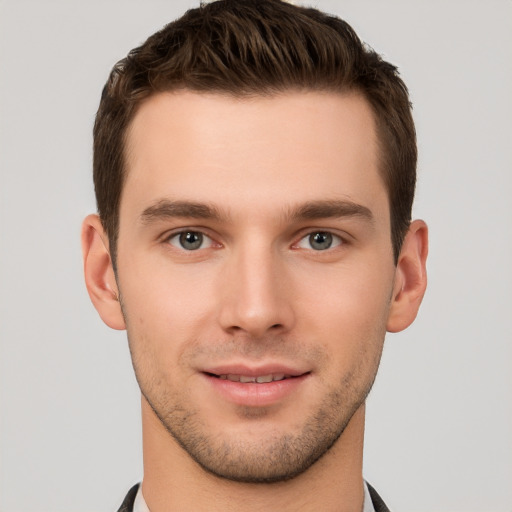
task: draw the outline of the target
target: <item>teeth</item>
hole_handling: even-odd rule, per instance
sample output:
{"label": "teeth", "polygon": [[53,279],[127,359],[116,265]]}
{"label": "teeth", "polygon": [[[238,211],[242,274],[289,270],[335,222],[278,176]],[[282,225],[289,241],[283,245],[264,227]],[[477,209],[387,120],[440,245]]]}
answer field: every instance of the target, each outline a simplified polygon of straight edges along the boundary
{"label": "teeth", "polygon": [[259,376],[256,378],[256,382],[261,383],[265,383],[272,382],[273,378],[274,377],[270,374],[271,375]]}
{"label": "teeth", "polygon": [[235,382],[248,383],[269,383],[273,381],[278,381],[282,380],[286,378],[286,374],[280,373],[282,374],[271,374],[254,377],[234,374],[222,374],[217,376],[222,380],[227,380]]}

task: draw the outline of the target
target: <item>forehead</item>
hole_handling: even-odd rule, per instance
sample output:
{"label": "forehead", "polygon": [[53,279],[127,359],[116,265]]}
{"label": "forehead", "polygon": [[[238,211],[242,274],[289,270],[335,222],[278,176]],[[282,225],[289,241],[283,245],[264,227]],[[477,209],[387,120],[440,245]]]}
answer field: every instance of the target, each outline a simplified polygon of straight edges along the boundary
{"label": "forehead", "polygon": [[168,198],[219,203],[223,208],[234,209],[252,204],[293,206],[293,203],[323,198],[332,199],[344,198],[360,202],[371,202],[386,193],[378,169],[378,147],[373,113],[366,100],[359,95],[322,92],[288,92],[266,97],[236,98],[232,96],[179,91],[153,95],[141,105],[128,130],[126,148],[127,174],[121,202],[121,216],[124,204],[128,203],[141,211],[156,200]]}

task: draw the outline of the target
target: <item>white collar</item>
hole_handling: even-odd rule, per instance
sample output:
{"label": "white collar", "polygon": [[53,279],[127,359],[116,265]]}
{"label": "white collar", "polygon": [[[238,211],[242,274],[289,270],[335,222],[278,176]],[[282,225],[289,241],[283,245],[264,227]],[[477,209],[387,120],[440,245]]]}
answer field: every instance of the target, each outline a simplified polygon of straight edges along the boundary
{"label": "white collar", "polygon": [[368,486],[366,482],[364,482],[364,495],[363,508],[363,512],[375,512],[375,510],[369,491]]}
{"label": "white collar", "polygon": [[146,503],[142,493],[142,482],[139,486],[135,499],[133,508],[133,512],[150,512],[150,511]]}

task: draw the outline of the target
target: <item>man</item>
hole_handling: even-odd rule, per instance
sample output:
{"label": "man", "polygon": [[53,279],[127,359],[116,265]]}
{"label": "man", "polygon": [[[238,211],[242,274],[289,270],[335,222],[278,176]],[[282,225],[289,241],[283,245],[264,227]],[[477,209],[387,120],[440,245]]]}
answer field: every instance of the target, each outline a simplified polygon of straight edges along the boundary
{"label": "man", "polygon": [[221,0],[190,11],[154,35],[115,66],[103,92],[94,130],[94,178],[99,214],[85,218],[82,235],[86,284],[92,301],[105,323],[115,329],[126,329],[135,372],[142,394],[144,479],[130,491],[120,511],[247,510],[383,511],[388,510],[374,489],[362,479],[362,465],[365,401],[375,378],[386,332],[403,331],[415,318],[426,287],[427,225],[410,219],[415,183],[416,143],[407,90],[394,68],[365,46],[343,20],[276,0]]}

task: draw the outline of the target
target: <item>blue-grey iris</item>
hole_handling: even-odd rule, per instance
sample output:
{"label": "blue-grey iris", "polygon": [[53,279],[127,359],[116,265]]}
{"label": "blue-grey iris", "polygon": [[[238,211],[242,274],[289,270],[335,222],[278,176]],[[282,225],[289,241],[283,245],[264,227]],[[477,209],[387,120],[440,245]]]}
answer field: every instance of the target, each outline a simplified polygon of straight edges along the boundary
{"label": "blue-grey iris", "polygon": [[180,244],[184,249],[189,250],[195,250],[201,247],[203,241],[203,237],[202,233],[190,231],[191,232],[184,232],[180,234],[179,239]]}
{"label": "blue-grey iris", "polygon": [[327,232],[317,232],[309,235],[309,242],[312,248],[316,250],[325,250],[330,248],[333,242],[333,235]]}

